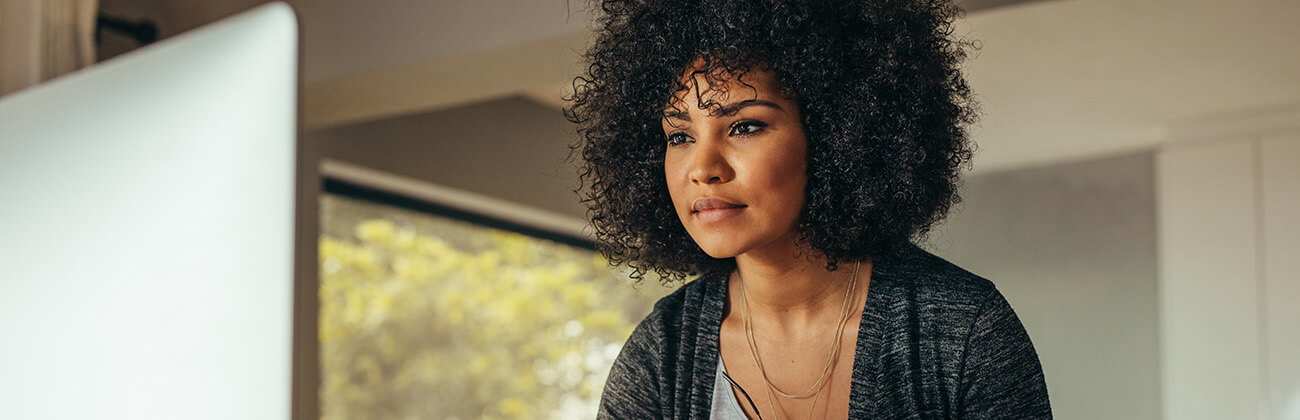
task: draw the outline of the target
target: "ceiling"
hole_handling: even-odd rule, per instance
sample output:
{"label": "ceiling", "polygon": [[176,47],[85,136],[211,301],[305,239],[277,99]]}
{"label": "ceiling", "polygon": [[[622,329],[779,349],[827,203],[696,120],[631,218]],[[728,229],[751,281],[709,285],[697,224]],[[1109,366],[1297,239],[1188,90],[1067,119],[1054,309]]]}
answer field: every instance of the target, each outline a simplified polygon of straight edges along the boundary
{"label": "ceiling", "polygon": [[[1297,126],[1300,117],[1300,5],[1295,0],[966,0],[963,5],[972,11],[957,27],[960,33],[978,40],[983,46],[965,68],[985,114],[973,133],[979,147],[976,172],[1050,163],[1153,147],[1212,135],[1225,136]],[[406,115],[433,112],[506,97],[523,96],[557,107],[564,89],[582,68],[579,57],[587,42],[590,17],[586,0],[517,1],[513,0],[287,0],[299,13],[303,40],[303,120],[309,130]],[[165,36],[264,2],[259,0],[101,0],[104,8],[157,14]]]}
{"label": "ceiling", "polygon": [[[581,69],[580,55],[589,40],[587,29],[594,18],[589,0],[556,0],[521,2],[510,0],[454,1],[384,0],[361,3],[345,0],[288,0],[299,12],[304,36],[305,120],[309,127],[326,127],[415,112],[423,112],[522,94],[559,107],[559,99]],[[962,0],[960,5],[976,14],[1007,7],[1035,3],[1043,0]]]}
{"label": "ceiling", "polygon": [[[1285,0],[1070,0],[1022,2],[972,0],[967,6],[975,8],[957,28],[964,35],[979,40],[982,47],[965,68],[985,115],[973,132],[979,147],[975,171],[998,170],[1145,149],[1207,133],[1266,129],[1300,120],[1300,35],[1300,2]],[[340,15],[316,20],[313,7],[344,0],[300,0],[303,20],[307,77],[305,116],[309,126],[328,126],[416,112],[425,112],[514,95],[524,95],[558,107],[561,93],[580,68],[578,52],[585,48],[588,13],[565,2],[527,2],[532,20],[515,21],[520,5],[504,0],[480,1],[481,7],[445,7],[427,3],[417,14],[430,25],[403,36],[394,28],[376,31],[345,25]],[[364,64],[343,58],[370,48]],[[334,43],[310,43],[318,30]],[[394,19],[385,23],[414,25],[411,20]]]}
{"label": "ceiling", "polygon": [[970,83],[980,98],[985,116],[975,132],[981,151],[976,160],[976,170],[1016,167],[1147,148],[1209,136],[1249,135],[1253,132],[1297,126],[1300,117],[1300,2],[1285,0],[1076,0],[1033,4],[972,14],[966,23],[970,36],[982,41],[983,48],[966,68]]}
{"label": "ceiling", "polygon": [[[593,19],[592,3],[587,0],[476,0],[472,1],[378,0],[363,2],[352,0],[287,0],[299,14],[305,38],[304,57],[305,78],[309,82],[331,80],[369,72],[532,43],[553,38],[581,40]],[[969,10],[982,11],[1017,4],[1026,4],[1042,0],[963,0],[961,5]],[[582,47],[581,41],[569,47]]]}

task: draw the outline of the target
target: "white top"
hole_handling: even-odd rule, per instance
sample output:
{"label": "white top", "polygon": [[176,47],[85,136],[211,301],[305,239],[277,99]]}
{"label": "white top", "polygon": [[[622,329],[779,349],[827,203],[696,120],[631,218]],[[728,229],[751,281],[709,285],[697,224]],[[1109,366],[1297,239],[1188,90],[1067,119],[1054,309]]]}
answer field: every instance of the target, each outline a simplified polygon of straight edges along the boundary
{"label": "white top", "polygon": [[726,370],[721,357],[719,356],[717,372],[715,376],[715,385],[712,400],[710,415],[710,420],[749,420],[739,405],[738,399],[729,381],[724,377]]}

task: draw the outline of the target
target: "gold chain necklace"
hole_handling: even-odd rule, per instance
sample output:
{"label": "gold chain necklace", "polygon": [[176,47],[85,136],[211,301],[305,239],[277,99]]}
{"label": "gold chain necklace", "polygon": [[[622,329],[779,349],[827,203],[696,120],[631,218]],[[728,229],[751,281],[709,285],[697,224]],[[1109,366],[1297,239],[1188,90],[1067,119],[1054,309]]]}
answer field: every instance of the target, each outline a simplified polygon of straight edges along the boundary
{"label": "gold chain necklace", "polygon": [[740,296],[747,343],[756,365],[767,387],[769,396],[768,403],[774,414],[776,413],[773,392],[787,398],[797,399],[813,397],[812,409],[810,409],[809,418],[811,418],[819,398],[820,391],[824,386],[829,375],[831,367],[836,359],[841,347],[843,332],[846,325],[851,306],[851,298],[855,289],[860,262],[856,262],[842,306],[840,318],[837,324],[837,330],[827,362],[819,379],[807,390],[802,393],[794,394],[787,393],[779,389],[771,382],[766,373],[759,355],[754,337],[743,279],[740,279]]}

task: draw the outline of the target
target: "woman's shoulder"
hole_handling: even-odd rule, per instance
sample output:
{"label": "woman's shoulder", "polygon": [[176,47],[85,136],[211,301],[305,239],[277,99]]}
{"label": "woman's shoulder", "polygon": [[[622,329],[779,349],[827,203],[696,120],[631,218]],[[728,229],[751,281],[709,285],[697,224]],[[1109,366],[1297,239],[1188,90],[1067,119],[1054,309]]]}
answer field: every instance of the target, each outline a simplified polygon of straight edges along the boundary
{"label": "woman's shoulder", "polygon": [[[1045,383],[1040,364],[1027,332],[1007,300],[992,282],[924,250],[914,247],[889,258],[883,258],[873,270],[872,293],[878,293],[873,308],[869,345],[885,356],[873,360],[878,371],[887,372],[888,382],[878,387],[879,392],[895,394],[881,400],[898,401],[921,398],[916,404],[947,407],[956,410],[949,415],[960,418],[1002,418],[1008,413],[1017,413],[1017,418],[1051,418]],[[898,406],[878,409],[907,411],[907,407]],[[919,391],[910,387],[915,383],[928,384]]]}
{"label": "woman's shoulder", "polygon": [[919,247],[912,245],[892,255],[879,260],[873,270],[872,287],[879,287],[884,290],[908,299],[934,305],[979,306],[1000,294],[993,282],[952,263]]}
{"label": "woman's shoulder", "polygon": [[870,292],[878,294],[874,307],[868,308],[878,312],[880,328],[903,334],[919,334],[918,339],[933,341],[952,341],[956,350],[973,334],[977,334],[987,327],[987,321],[992,318],[999,319],[1004,317],[1017,318],[1009,303],[992,281],[977,275],[923,249],[914,246],[887,258],[882,258],[874,269]]}
{"label": "woman's shoulder", "polygon": [[688,389],[698,381],[702,383],[712,379],[696,367],[716,368],[717,329],[704,327],[720,321],[722,306],[719,286],[726,284],[719,278],[706,276],[687,283],[658,301],[651,312],[637,325],[615,361],[603,392],[599,418],[649,418],[664,417],[659,410],[669,410],[677,404],[688,405],[686,401],[668,400],[667,395],[690,395],[672,392],[673,390]]}
{"label": "woman's shoulder", "polygon": [[723,281],[722,277],[706,275],[688,282],[669,294],[660,299],[655,303],[651,312],[643,319],[639,328],[645,334],[660,336],[667,334],[675,334],[684,328],[703,321],[700,317],[710,312],[720,298],[721,288]]}
{"label": "woman's shoulder", "polygon": [[[940,364],[961,363],[991,349],[1004,349],[1013,344],[1019,346],[1015,358],[1032,359],[1032,366],[1037,366],[1037,360],[1024,327],[1007,299],[991,281],[918,247],[913,246],[888,258],[882,258],[878,267],[873,268],[872,293],[879,292],[875,308],[879,326],[891,341],[891,348],[917,350],[911,345],[922,342],[939,343],[938,348],[949,349],[952,354],[935,354],[933,362]],[[965,367],[951,366],[961,372]]]}

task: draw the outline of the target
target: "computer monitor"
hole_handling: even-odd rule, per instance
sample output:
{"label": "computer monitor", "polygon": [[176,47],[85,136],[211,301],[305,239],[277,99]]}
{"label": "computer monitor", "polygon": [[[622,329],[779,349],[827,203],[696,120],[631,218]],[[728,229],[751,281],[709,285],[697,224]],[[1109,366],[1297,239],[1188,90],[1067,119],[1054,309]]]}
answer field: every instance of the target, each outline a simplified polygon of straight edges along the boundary
{"label": "computer monitor", "polygon": [[293,12],[284,4],[271,4],[0,99],[0,419],[286,419],[290,417],[296,115],[297,31]]}

